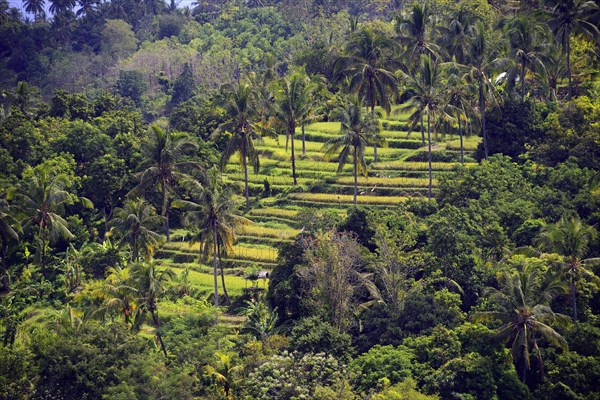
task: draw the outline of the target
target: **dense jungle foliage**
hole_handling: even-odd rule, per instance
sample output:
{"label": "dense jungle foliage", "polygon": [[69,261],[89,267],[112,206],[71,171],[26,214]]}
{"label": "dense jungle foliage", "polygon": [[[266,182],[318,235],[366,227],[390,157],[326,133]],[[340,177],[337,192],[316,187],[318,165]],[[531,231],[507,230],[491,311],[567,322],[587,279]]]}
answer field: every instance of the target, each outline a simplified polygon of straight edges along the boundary
{"label": "dense jungle foliage", "polygon": [[0,399],[501,399],[600,400],[600,79],[600,2],[596,0],[427,0],[198,0],[184,7],[173,0],[25,0],[15,4],[0,0]]}

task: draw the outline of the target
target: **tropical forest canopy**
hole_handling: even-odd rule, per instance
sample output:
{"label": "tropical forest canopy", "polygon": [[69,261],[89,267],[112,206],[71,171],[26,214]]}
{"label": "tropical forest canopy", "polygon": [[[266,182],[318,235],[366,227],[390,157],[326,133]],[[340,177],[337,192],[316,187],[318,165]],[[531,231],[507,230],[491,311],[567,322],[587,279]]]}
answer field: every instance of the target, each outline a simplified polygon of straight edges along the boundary
{"label": "tropical forest canopy", "polygon": [[596,0],[460,1],[340,0],[199,0],[182,9],[175,0],[23,0],[19,10],[0,0],[0,399],[600,399],[600,62],[600,3]]}

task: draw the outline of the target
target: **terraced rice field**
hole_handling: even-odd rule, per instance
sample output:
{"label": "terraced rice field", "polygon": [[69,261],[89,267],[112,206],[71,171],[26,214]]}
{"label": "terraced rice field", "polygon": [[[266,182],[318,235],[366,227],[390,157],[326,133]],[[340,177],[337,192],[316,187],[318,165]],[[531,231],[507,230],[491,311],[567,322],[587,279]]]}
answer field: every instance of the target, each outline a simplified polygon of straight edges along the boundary
{"label": "terraced rice field", "polygon": [[[339,135],[340,126],[339,122],[318,122],[305,126],[305,155],[302,151],[301,128],[296,131],[295,143],[297,186],[292,185],[290,141],[287,150],[285,136],[266,138],[255,144],[260,153],[260,166],[258,174],[249,170],[248,178],[253,207],[245,216],[255,222],[237,229],[236,244],[225,257],[226,278],[229,294],[240,295],[248,284],[242,277],[244,269],[254,265],[267,270],[275,267],[281,244],[291,242],[303,229],[304,221],[318,210],[332,210],[343,218],[352,205],[354,185],[352,160],[341,168],[338,167],[337,156],[325,157],[326,143]],[[378,147],[378,162],[374,163],[372,147],[368,147],[365,153],[368,175],[358,177],[359,195],[356,200],[359,205],[369,207],[395,207],[413,196],[425,200],[429,183],[428,177],[427,148],[423,146],[420,125],[413,126],[408,120],[409,112],[401,111],[401,106],[395,106],[390,115],[385,115],[381,121],[384,128],[381,135],[387,140],[387,146]],[[199,266],[199,245],[182,241],[186,236],[185,230],[178,230],[173,233],[177,241],[167,244],[159,253],[165,265],[171,265],[179,274],[187,266],[194,266],[189,276],[194,286],[208,295],[212,291],[213,279],[210,265]],[[433,179],[432,186],[436,191],[441,177],[461,165],[459,161],[460,139],[456,136],[444,135],[440,133],[434,146],[434,160],[448,160],[432,162]],[[243,184],[244,176],[235,156],[226,168],[227,180]],[[476,137],[463,137],[467,168],[476,165],[469,156],[478,146],[480,139]]]}

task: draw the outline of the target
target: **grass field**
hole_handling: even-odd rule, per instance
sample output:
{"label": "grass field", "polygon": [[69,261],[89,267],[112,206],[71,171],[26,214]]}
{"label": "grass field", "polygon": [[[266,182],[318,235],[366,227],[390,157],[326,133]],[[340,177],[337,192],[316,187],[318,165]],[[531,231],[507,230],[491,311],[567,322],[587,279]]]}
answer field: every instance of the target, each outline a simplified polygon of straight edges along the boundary
{"label": "grass field", "polygon": [[[398,177],[394,178],[380,177],[370,177],[366,178],[360,175],[357,180],[359,186],[366,186],[397,187],[427,187],[430,181],[426,178],[418,178]],[[336,183],[347,185],[354,185],[354,178],[351,176],[344,176],[336,178]],[[433,179],[433,185],[437,187],[437,179]]]}
{"label": "grass field", "polygon": [[[317,193],[293,193],[288,195],[288,199],[295,200],[324,203],[345,204],[352,204],[353,200],[353,195],[352,195]],[[360,204],[385,205],[394,205],[403,203],[406,199],[406,197],[394,196],[368,196],[362,195],[357,197],[357,203]]]}

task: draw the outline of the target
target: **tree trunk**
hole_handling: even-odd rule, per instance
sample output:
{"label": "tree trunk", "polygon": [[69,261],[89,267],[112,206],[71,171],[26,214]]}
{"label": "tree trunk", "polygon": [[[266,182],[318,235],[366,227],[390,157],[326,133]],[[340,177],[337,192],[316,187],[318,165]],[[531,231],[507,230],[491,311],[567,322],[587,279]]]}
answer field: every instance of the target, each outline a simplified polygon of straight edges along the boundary
{"label": "tree trunk", "polygon": [[355,145],[354,150],[354,197],[353,201],[354,207],[356,210],[357,204],[358,187],[357,180],[357,161],[358,163],[357,156],[357,149]]}
{"label": "tree trunk", "polygon": [[572,75],[570,57],[571,53],[570,40],[570,32],[567,32],[566,39],[567,60],[566,61],[567,65],[568,85],[568,100],[571,100],[572,96]]}
{"label": "tree trunk", "polygon": [[[372,76],[369,80],[370,100],[371,116],[374,121],[375,115],[374,110],[375,104],[374,93],[373,80]],[[373,141],[374,157],[374,162],[378,162],[377,151],[377,144],[375,136]]]}
{"label": "tree trunk", "polygon": [[159,330],[160,326],[159,318],[158,316],[158,312],[155,306],[151,307],[151,312],[155,328],[156,328],[156,335],[159,341],[160,346],[163,353],[166,358],[167,354],[166,349]]}
{"label": "tree trunk", "polygon": [[573,275],[571,278],[571,294],[572,310],[573,322],[577,322],[577,291],[575,278]]}
{"label": "tree trunk", "polygon": [[288,124],[288,128],[289,136],[291,136],[291,159],[292,169],[293,185],[297,185],[296,169],[295,162],[295,147],[294,140],[295,128],[295,124],[292,120]]}
{"label": "tree trunk", "polygon": [[214,294],[215,298],[214,300],[215,308],[216,324],[220,323],[219,322],[219,314],[218,310],[219,304],[218,283],[218,279],[217,258],[218,257],[217,250],[217,238],[216,227],[213,223],[213,266],[214,288]]}
{"label": "tree trunk", "polygon": [[483,77],[479,76],[479,104],[481,116],[481,129],[484,147],[484,154],[485,158],[487,160],[489,151],[488,147],[488,143],[486,129],[485,105],[485,99],[483,85]]}
{"label": "tree trunk", "polygon": [[223,262],[221,256],[221,252],[220,245],[218,249],[219,259],[219,265],[220,269],[221,281],[224,292],[225,304],[230,305],[231,303],[226,287],[224,275],[224,271]]}
{"label": "tree trunk", "polygon": [[[245,186],[244,190],[246,203],[246,210],[250,210],[249,192],[248,183],[248,179],[247,158],[247,151],[242,152],[242,159],[244,175],[244,180]],[[247,150],[245,144],[242,144],[243,148],[243,150]]]}
{"label": "tree trunk", "polygon": [[302,132],[302,151],[303,155],[306,155],[305,137],[305,122],[302,122],[301,128]]}
{"label": "tree trunk", "polygon": [[426,142],[425,143],[425,139],[424,124],[423,117],[421,114],[421,122],[420,126],[421,130],[422,144],[422,146],[425,146]]}
{"label": "tree trunk", "polygon": [[458,119],[458,126],[460,142],[460,155],[461,163],[464,164],[464,155],[463,138],[461,122],[461,116],[459,112]]}
{"label": "tree trunk", "polygon": [[168,195],[166,189],[166,183],[164,179],[161,182],[162,193],[163,197],[162,211],[162,215],[164,219],[164,227],[166,234],[166,238],[167,242],[170,242],[170,229],[169,225],[168,204]]}
{"label": "tree trunk", "polygon": [[428,162],[429,180],[428,195],[428,199],[431,200],[432,196],[432,148],[431,144],[430,123],[430,115],[428,110],[427,114],[428,132]]}
{"label": "tree trunk", "polygon": [[525,83],[525,72],[526,64],[523,60],[521,71],[521,94],[521,101],[524,101]]}

